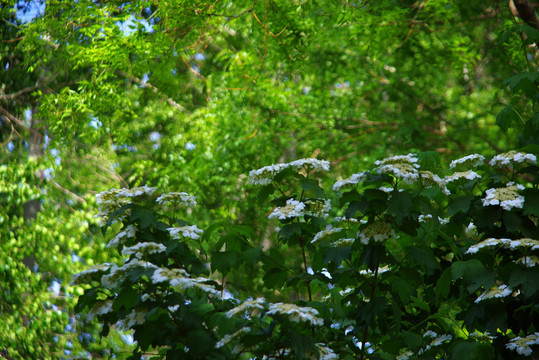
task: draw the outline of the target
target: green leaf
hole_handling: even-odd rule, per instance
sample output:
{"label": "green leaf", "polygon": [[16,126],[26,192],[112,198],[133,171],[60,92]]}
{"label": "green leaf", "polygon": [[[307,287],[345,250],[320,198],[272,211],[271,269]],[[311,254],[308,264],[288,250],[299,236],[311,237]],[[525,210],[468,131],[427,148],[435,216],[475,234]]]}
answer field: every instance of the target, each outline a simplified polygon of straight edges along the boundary
{"label": "green leaf", "polygon": [[117,311],[121,309],[129,310],[134,307],[138,300],[138,294],[135,290],[130,287],[125,287],[127,288],[123,288],[114,301],[113,306],[113,311]]}
{"label": "green leaf", "polygon": [[528,298],[533,298],[537,293],[539,289],[539,270],[534,267],[525,269],[521,268],[516,268],[511,274],[509,281],[509,285],[513,290],[520,289],[523,294]]}
{"label": "green leaf", "polygon": [[413,200],[411,196],[408,192],[404,191],[403,192],[393,191],[390,198],[388,202],[388,212],[395,216],[397,224],[401,225],[404,219],[410,215],[410,213],[413,209]]}
{"label": "green leaf", "polygon": [[403,304],[407,304],[411,297],[415,289],[415,287],[413,286],[408,282],[404,279],[399,277],[394,280],[392,284],[392,291],[398,295]]}
{"label": "green leaf", "polygon": [[482,342],[461,342],[453,347],[451,354],[451,359],[458,360],[482,360],[493,359],[495,355],[494,349],[491,344]]}
{"label": "green leaf", "polygon": [[432,249],[425,247],[418,247],[412,246],[408,248],[410,252],[416,261],[421,264],[426,268],[427,272],[432,273],[435,269],[439,269],[440,265],[433,253]]}
{"label": "green leaf", "polygon": [[462,211],[463,213],[467,213],[473,200],[475,197],[472,195],[466,195],[464,196],[457,197],[451,199],[448,205],[447,212],[447,216],[451,216],[457,213],[457,212]]}
{"label": "green leaf", "polygon": [[451,270],[452,269],[448,268],[447,269],[443,271],[440,277],[437,281],[436,286],[435,293],[438,299],[438,302],[441,302],[443,298],[444,300],[449,295],[452,277]]}
{"label": "green leaf", "polygon": [[439,153],[435,151],[425,151],[417,154],[418,159],[422,169],[429,170],[435,170],[439,168],[441,164],[440,159]]}
{"label": "green leaf", "polygon": [[244,251],[241,255],[242,263],[246,264],[248,266],[252,266],[260,260],[262,256],[262,247],[258,247]]}
{"label": "green leaf", "polygon": [[511,104],[502,110],[497,116],[496,120],[496,124],[499,126],[502,131],[506,131],[510,128],[518,126],[520,124],[521,120],[518,114]]}
{"label": "green leaf", "polygon": [[240,252],[236,251],[225,251],[223,252],[217,252],[212,254],[211,261],[211,266],[212,270],[217,270],[226,275],[230,270],[231,268],[235,267],[239,264],[240,256]]}
{"label": "green leaf", "polygon": [[131,221],[135,222],[135,220],[140,220],[140,225],[142,229],[149,227],[151,225],[156,222],[156,219],[153,211],[148,209],[143,208],[138,206],[135,206],[130,217]]}
{"label": "green leaf", "polygon": [[524,92],[527,96],[532,97],[536,94],[537,90],[535,81],[536,82],[539,77],[539,72],[524,72],[513,76],[508,79],[504,81],[504,84],[509,86],[510,89],[514,92]]}
{"label": "green leaf", "polygon": [[526,189],[522,192],[525,198],[525,201],[523,206],[524,214],[528,215],[539,216],[539,190],[537,189]]}

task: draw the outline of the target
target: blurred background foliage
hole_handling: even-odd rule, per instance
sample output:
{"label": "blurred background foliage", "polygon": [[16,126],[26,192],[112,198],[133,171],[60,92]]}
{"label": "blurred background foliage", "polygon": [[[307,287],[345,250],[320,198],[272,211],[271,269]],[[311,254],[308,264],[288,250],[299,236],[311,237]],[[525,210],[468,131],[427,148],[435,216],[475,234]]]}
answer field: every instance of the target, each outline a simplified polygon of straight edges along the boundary
{"label": "blurred background foliage", "polygon": [[251,240],[268,248],[273,226],[265,218],[270,208],[261,208],[255,193],[246,186],[246,173],[266,165],[307,157],[330,160],[333,172],[324,180],[327,185],[388,155],[434,150],[442,163],[475,152],[488,155],[538,142],[538,121],[534,109],[537,98],[537,50],[531,45],[539,36],[539,22],[525,8],[527,1],[492,1],[464,0],[302,1],[274,0],[235,1],[25,1],[3,0],[0,6],[1,65],[0,70],[0,254],[2,299],[0,305],[0,354],[7,358],[58,358],[85,347],[96,357],[106,356],[106,348],[126,346],[119,337],[99,341],[95,326],[76,321],[72,313],[73,298],[80,289],[68,286],[71,274],[91,264],[111,260],[115,255],[104,247],[107,238],[96,229],[93,195],[112,187],[155,186],[161,191],[186,191],[198,197],[199,207],[189,214],[202,229],[216,222],[224,228],[237,223],[254,224],[258,230]]}

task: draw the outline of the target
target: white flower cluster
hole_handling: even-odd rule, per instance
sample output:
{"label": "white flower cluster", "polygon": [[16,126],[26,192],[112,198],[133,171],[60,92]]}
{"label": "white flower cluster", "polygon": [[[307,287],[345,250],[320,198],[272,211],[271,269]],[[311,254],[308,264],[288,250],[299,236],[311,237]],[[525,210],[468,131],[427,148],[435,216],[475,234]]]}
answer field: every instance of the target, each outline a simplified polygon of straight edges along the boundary
{"label": "white flower cluster", "polygon": [[301,159],[285,164],[274,164],[255,170],[250,170],[248,184],[259,185],[267,185],[271,183],[277,174],[287,168],[293,168],[297,171],[304,169],[308,171],[314,170],[317,171],[329,171],[330,165],[328,161],[311,158]]}
{"label": "white flower cluster", "polygon": [[503,284],[496,287],[494,287],[482,293],[475,301],[475,303],[478,303],[485,299],[498,298],[506,297],[512,294],[513,290],[511,288],[504,284]]}
{"label": "white flower cluster", "polygon": [[352,187],[360,182],[363,182],[366,178],[366,174],[365,172],[362,172],[351,175],[349,178],[341,181],[337,181],[333,186],[333,191],[340,191],[344,188],[348,188]]}
{"label": "white flower cluster", "polygon": [[537,164],[537,157],[532,154],[514,151],[510,151],[505,153],[500,154],[491,159],[489,163],[491,166],[504,165],[508,165],[512,167],[514,163],[524,163],[524,162],[532,164]]}
{"label": "white flower cluster", "polygon": [[247,313],[252,313],[252,311],[256,309],[260,310],[264,310],[264,305],[266,301],[265,298],[261,297],[254,300],[246,301],[239,305],[229,310],[226,314],[227,317],[231,318],[238,315],[244,315]]}
{"label": "white flower cluster", "polygon": [[323,319],[317,317],[319,314],[317,310],[313,308],[309,307],[300,307],[296,305],[292,304],[281,303],[273,303],[269,305],[269,311],[265,314],[270,315],[277,314],[288,315],[289,320],[296,322],[307,322],[319,326],[323,325]]}
{"label": "white flower cluster", "polygon": [[311,242],[312,243],[317,242],[317,241],[325,238],[337,233],[341,232],[344,229],[342,228],[327,228],[317,233]]}
{"label": "white flower cluster", "polygon": [[193,207],[197,205],[196,196],[192,196],[185,192],[168,192],[170,193],[160,195],[156,200],[156,202],[162,205],[171,203],[175,205],[178,204],[188,207]]}
{"label": "white flower cluster", "polygon": [[118,321],[117,325],[120,329],[127,330],[131,329],[133,326],[137,325],[141,325],[145,323],[148,311],[144,309],[133,309],[125,318]]}
{"label": "white flower cluster", "polygon": [[505,245],[510,243],[512,239],[503,238],[499,239],[493,238],[489,238],[487,239],[482,241],[476,244],[471,246],[465,253],[466,254],[473,254],[477,253],[479,249],[486,247],[497,246],[501,244],[501,245]]}
{"label": "white flower cluster", "polygon": [[[358,272],[362,275],[367,276],[373,276],[374,274],[374,272],[372,270],[368,269],[366,270],[361,270]],[[378,275],[379,275],[386,272],[391,270],[389,266],[387,264],[386,266],[380,267],[378,269]]]}
{"label": "white flower cluster", "polygon": [[533,251],[535,250],[539,250],[539,241],[534,239],[528,238],[523,238],[515,240],[504,238],[499,239],[493,238],[489,238],[470,247],[464,254],[472,254],[477,253],[478,250],[484,247],[496,246],[501,245],[511,250],[515,250],[518,248],[529,248]]}
{"label": "white flower cluster", "polygon": [[167,283],[174,288],[178,287],[184,289],[195,288],[201,290],[209,295],[219,298],[221,298],[221,293],[215,289],[213,285],[207,284],[205,283],[211,281],[211,279],[202,277],[194,278],[189,277],[189,275],[184,269],[177,269],[159,268],[154,271],[151,277],[152,282],[156,284],[159,283]]}
{"label": "white flower cluster", "polygon": [[[99,213],[95,217],[97,218],[108,219],[113,212],[123,206],[131,203],[131,198],[147,195],[152,195],[155,191],[156,188],[145,186],[141,187],[137,187],[130,189],[123,188],[121,189],[111,189],[111,190],[102,192],[96,195],[96,203],[99,207]],[[113,219],[112,223],[118,222],[118,219]],[[103,224],[103,221],[99,222]]]}
{"label": "white flower cluster", "polygon": [[382,160],[379,160],[375,161],[375,165],[380,166],[378,165],[397,164],[401,164],[405,163],[410,164],[414,164],[414,168],[415,167],[419,168],[419,165],[415,164],[418,162],[418,158],[412,153],[410,153],[406,155],[399,155],[391,157],[386,158]]}
{"label": "white flower cluster", "polygon": [[105,272],[117,265],[113,263],[104,263],[102,264],[95,265],[79,273],[72,275],[72,280],[70,285],[76,285],[87,284],[93,281],[98,281],[102,276],[98,274]]}
{"label": "white flower cluster", "polygon": [[381,242],[389,238],[395,237],[396,235],[390,223],[384,221],[378,220],[368,225],[358,233],[359,238],[362,244],[368,245],[371,239],[376,242]]}
{"label": "white flower cluster", "polygon": [[419,171],[412,164],[402,163],[398,163],[396,164],[392,164],[382,165],[374,169],[378,174],[389,174],[410,184],[414,182],[419,179]]}
{"label": "white flower cluster", "polygon": [[446,181],[430,171],[419,171],[419,176],[422,181],[423,186],[438,186],[442,191],[445,195],[451,195],[450,191],[446,188]]}
{"label": "white flower cluster", "polygon": [[268,217],[269,219],[276,218],[280,220],[284,220],[288,218],[292,218],[302,216],[305,214],[303,210],[305,209],[305,204],[292,198],[286,201],[286,205],[282,207],[276,207],[273,211]]}
{"label": "white flower cluster", "polygon": [[319,360],[337,360],[338,356],[334,353],[332,349],[328,347],[321,343],[317,343],[316,345],[318,349],[319,353]]}
{"label": "white flower cluster", "polygon": [[539,345],[539,331],[529,335],[523,338],[517,336],[505,345],[507,349],[516,351],[519,355],[530,356],[533,352],[530,346],[535,345]]}
{"label": "white flower cluster", "polygon": [[515,263],[523,265],[529,268],[534,267],[539,264],[539,257],[537,256],[524,256],[526,257],[522,257],[514,261]]}
{"label": "white flower cluster", "polygon": [[453,169],[458,166],[462,165],[463,166],[477,167],[485,161],[485,157],[479,154],[473,154],[466,156],[456,160],[453,160],[450,164],[450,168]]}
{"label": "white flower cluster", "polygon": [[123,243],[124,239],[133,238],[135,238],[136,234],[136,228],[134,225],[130,224],[122,231],[117,234],[114,239],[111,240],[107,245],[107,247],[116,247],[121,243]]}
{"label": "white flower cluster", "polygon": [[470,170],[463,172],[456,172],[450,175],[445,177],[444,180],[447,184],[448,183],[462,179],[472,180],[477,179],[481,179],[481,176],[475,172]]}
{"label": "white flower cluster", "polygon": [[117,287],[122,280],[125,279],[125,274],[129,271],[133,269],[138,267],[148,269],[155,269],[158,267],[152,263],[133,258],[126,262],[123,266],[119,267],[115,264],[111,265],[109,274],[104,275],[101,279],[101,284],[105,287],[109,289],[113,289]]}
{"label": "white flower cluster", "polygon": [[355,239],[353,238],[343,238],[335,241],[330,245],[333,247],[339,247],[352,246],[355,241]]}
{"label": "white flower cluster", "polygon": [[320,160],[313,158],[303,158],[305,159],[300,159],[292,162],[288,164],[290,167],[294,168],[298,171],[305,169],[308,171],[314,170],[317,171],[330,171],[330,162],[325,160]]}
{"label": "white flower cluster", "polygon": [[89,312],[88,312],[86,321],[87,319],[88,323],[90,321],[97,315],[102,315],[113,311],[112,304],[113,306],[113,301],[109,299],[106,300],[97,302]]}
{"label": "white flower cluster", "polygon": [[343,217],[335,217],[333,220],[334,223],[354,224],[356,224],[360,222],[358,219],[352,218],[348,218],[345,216],[341,216]]}
{"label": "white flower cluster", "polygon": [[422,355],[425,352],[432,348],[432,347],[439,346],[445,342],[447,341],[451,341],[452,340],[452,336],[448,334],[445,334],[440,336],[435,332],[429,330],[422,336],[425,337],[429,337],[434,339],[425,347],[426,348],[418,350],[418,355]]}
{"label": "white flower cluster", "polygon": [[191,225],[193,226],[174,227],[166,228],[173,239],[179,240],[182,238],[190,238],[195,240],[200,238],[199,234],[203,233],[203,230],[199,229],[196,225]]}
{"label": "white flower cluster", "polygon": [[124,248],[122,251],[122,254],[128,256],[135,254],[136,258],[141,258],[142,256],[157,253],[165,252],[166,248],[163,244],[159,243],[151,242],[141,242],[133,246]]}
{"label": "white flower cluster", "polygon": [[[420,214],[418,217],[418,222],[425,223],[428,221],[432,221],[433,219],[432,215],[430,214],[424,214],[426,215]],[[438,217],[438,220],[441,225],[444,225],[449,223],[449,219],[448,218],[444,218]]]}
{"label": "white flower cluster", "polygon": [[327,199],[323,201],[321,200],[307,200],[303,203],[308,206],[308,211],[305,212],[305,215],[327,218],[328,214],[331,209],[331,199]]}
{"label": "white flower cluster", "polygon": [[[242,335],[251,332],[251,328],[249,327],[244,327],[231,334],[226,334],[220,341],[215,344],[216,348],[220,348],[224,346]],[[240,344],[236,344],[232,350],[232,353],[236,355],[240,353],[243,349],[243,348]]]}
{"label": "white flower cluster", "polygon": [[513,208],[522,208],[525,200],[523,196],[518,194],[518,190],[524,190],[524,186],[519,184],[515,185],[512,183],[508,183],[506,188],[491,188],[486,191],[486,195],[484,199],[482,199],[483,206],[500,205],[504,210],[509,211]]}
{"label": "white flower cluster", "polygon": [[396,357],[396,360],[407,360],[412,356],[415,354],[413,352],[408,350],[402,353]]}

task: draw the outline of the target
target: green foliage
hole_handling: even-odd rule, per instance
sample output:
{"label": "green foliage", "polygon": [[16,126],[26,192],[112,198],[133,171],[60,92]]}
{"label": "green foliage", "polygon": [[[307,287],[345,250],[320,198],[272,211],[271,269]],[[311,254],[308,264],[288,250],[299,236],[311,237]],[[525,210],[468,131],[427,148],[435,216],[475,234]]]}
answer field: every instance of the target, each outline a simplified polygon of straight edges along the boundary
{"label": "green foliage", "polygon": [[[78,310],[96,316],[106,329],[116,326],[133,330],[137,344],[132,357],[151,352],[157,358],[245,359],[250,358],[306,359],[409,358],[500,359],[532,351],[537,337],[539,274],[537,269],[539,245],[536,216],[530,214],[535,205],[526,196],[536,194],[538,178],[527,176],[537,171],[537,155],[513,151],[494,156],[488,163],[477,153],[454,161],[444,175],[423,170],[415,154],[387,158],[376,162],[374,168],[333,185],[341,198],[341,208],[332,208],[316,177],[319,172],[330,170],[327,162],[308,158],[251,171],[249,183],[271,188],[280,193],[267,217],[279,220],[281,229],[275,236],[282,246],[258,247],[254,241],[257,231],[247,225],[225,226],[220,233],[219,250],[206,253],[203,249],[212,236],[198,236],[201,230],[183,220],[162,215],[172,205],[183,211],[187,203],[165,204],[153,196],[154,189],[148,187],[108,191],[98,196],[104,223],[122,222],[123,228],[109,244],[125,256],[122,266],[109,263],[95,266],[75,276],[75,283],[92,285],[79,300]],[[264,286],[244,283],[262,276]],[[434,188],[439,190],[435,200],[429,196]],[[346,212],[346,217],[331,215]]]}

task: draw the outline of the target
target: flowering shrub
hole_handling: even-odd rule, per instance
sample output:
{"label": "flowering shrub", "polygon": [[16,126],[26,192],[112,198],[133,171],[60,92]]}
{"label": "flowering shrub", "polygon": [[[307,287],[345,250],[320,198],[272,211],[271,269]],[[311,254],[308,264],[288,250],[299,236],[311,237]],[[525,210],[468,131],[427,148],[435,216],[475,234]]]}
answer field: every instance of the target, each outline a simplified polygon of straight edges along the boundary
{"label": "flowering shrub", "polygon": [[[124,264],[101,263],[73,277],[73,282],[87,287],[79,302],[77,310],[101,321],[105,335],[113,325],[131,331],[137,343],[130,359],[139,359],[145,354],[170,359],[472,359],[513,358],[530,355],[539,343],[539,268],[538,263],[539,169],[534,155],[513,151],[495,156],[490,162],[478,153],[452,161],[445,175],[432,172],[441,168],[430,153],[396,156],[377,161],[374,168],[334,183],[332,194],[321,188],[316,176],[329,170],[329,162],[308,158],[251,171],[249,183],[260,187],[258,200],[272,199],[273,208],[267,216],[279,222],[278,247],[261,248],[252,238],[255,231],[243,225],[230,226],[208,252],[210,237],[195,225],[165,213],[162,206],[172,207],[175,214],[197,204],[194,197],[182,192],[155,196],[153,187],[114,190],[98,195],[104,229],[117,222],[123,226],[109,244],[124,256]],[[241,271],[251,271],[253,280],[260,272],[264,282],[250,298],[239,298],[241,285],[225,281]]]}

